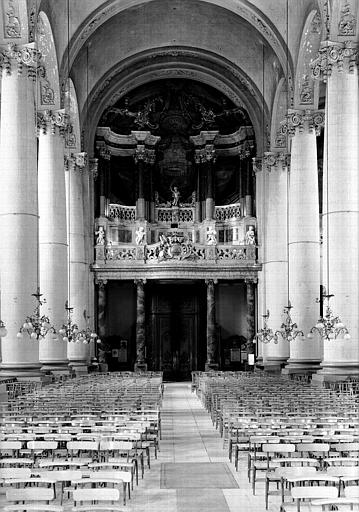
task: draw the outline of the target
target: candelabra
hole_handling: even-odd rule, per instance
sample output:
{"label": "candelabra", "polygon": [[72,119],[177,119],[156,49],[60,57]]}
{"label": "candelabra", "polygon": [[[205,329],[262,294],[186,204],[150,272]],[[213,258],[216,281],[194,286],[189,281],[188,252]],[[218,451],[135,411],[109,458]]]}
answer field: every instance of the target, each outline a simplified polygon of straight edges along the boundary
{"label": "candelabra", "polygon": [[[61,329],[59,330],[59,334],[63,337],[63,341],[88,344],[93,340],[98,343],[102,343],[101,342],[96,333],[94,332],[88,327],[85,329],[80,330],[77,324],[72,322],[72,317],[73,307],[69,306],[66,300],[65,307],[67,314],[67,323],[63,325]],[[86,316],[86,312],[84,312],[85,317],[88,319]]]}
{"label": "candelabra", "polygon": [[32,294],[35,298],[37,302],[35,309],[32,315],[27,317],[25,321],[17,334],[17,338],[22,338],[24,333],[27,333],[31,339],[38,340],[42,339],[49,333],[51,333],[54,339],[57,339],[57,335],[55,329],[51,323],[49,317],[45,315],[41,315],[40,310],[41,306],[47,301],[45,299],[41,299],[42,295],[38,287],[36,293]]}
{"label": "candelabra", "polygon": [[268,343],[272,341],[277,345],[278,341],[277,333],[274,333],[272,329],[268,327],[268,321],[270,314],[268,309],[266,314],[261,316],[264,318],[264,324],[263,328],[258,331],[255,336],[255,340],[259,341],[263,343]]}
{"label": "candelabra", "polygon": [[[323,298],[327,303],[326,308],[325,315],[320,317],[316,325],[312,327],[310,331],[307,336],[309,338],[313,337],[314,332],[318,332],[322,339],[336,339],[340,334],[344,334],[344,339],[350,339],[351,337],[348,330],[338,316],[335,316],[330,306],[329,301],[335,295],[329,294],[324,294]],[[321,300],[316,299],[317,304]]]}
{"label": "candelabra", "polygon": [[293,307],[288,300],[288,305],[284,308],[284,312],[286,315],[286,319],[281,325],[280,330],[276,331],[275,335],[280,335],[281,337],[289,342],[295,340],[299,336],[304,336],[303,330],[298,330],[298,327],[296,323],[292,321],[290,311]]}

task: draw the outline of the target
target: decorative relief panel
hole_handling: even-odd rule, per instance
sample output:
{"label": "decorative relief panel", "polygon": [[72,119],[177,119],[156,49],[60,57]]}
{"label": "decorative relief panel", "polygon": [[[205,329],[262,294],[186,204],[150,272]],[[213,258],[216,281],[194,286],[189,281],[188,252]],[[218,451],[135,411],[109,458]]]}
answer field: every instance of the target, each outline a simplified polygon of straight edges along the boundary
{"label": "decorative relief panel", "polygon": [[6,39],[14,39],[21,38],[22,34],[22,29],[20,19],[20,12],[19,5],[17,0],[3,0],[3,9],[4,37]]}
{"label": "decorative relief panel", "polygon": [[356,25],[357,19],[351,11],[351,7],[348,1],[343,7],[340,13],[340,19],[338,25],[338,36],[355,36],[356,32]]}

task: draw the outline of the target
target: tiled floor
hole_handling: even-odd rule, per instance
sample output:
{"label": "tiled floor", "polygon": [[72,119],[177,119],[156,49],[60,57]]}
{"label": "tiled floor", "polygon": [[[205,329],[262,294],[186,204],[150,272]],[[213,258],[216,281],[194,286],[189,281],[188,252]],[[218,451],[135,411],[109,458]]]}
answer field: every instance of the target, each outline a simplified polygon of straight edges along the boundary
{"label": "tiled floor", "polygon": [[[140,481],[125,509],[129,512],[258,512],[265,511],[263,491],[263,484],[259,483],[257,489],[256,496],[253,496],[247,479],[246,466],[246,454],[242,456],[238,473],[234,470],[234,465],[228,461],[227,450],[223,450],[223,443],[218,433],[213,426],[209,416],[194,393],[191,392],[189,383],[167,383],[165,387],[162,414],[162,438],[158,460],[153,460],[151,470],[145,472],[145,478]],[[188,478],[185,489],[180,487],[180,477],[183,472],[183,463],[219,463],[225,464],[226,468],[218,466],[221,470],[230,471],[234,478],[228,478],[234,483],[234,488],[214,488],[213,479],[209,479],[199,473],[193,480],[193,487],[189,489]],[[176,488],[161,488],[161,469],[165,463],[181,463],[179,467],[179,482],[175,483]],[[279,497],[270,497],[269,512],[278,512],[280,505]],[[209,482],[210,488],[206,489],[203,485],[204,481]],[[69,503],[65,510],[72,509]],[[198,468],[202,469],[206,466],[201,464]],[[3,498],[0,503],[4,503]]]}

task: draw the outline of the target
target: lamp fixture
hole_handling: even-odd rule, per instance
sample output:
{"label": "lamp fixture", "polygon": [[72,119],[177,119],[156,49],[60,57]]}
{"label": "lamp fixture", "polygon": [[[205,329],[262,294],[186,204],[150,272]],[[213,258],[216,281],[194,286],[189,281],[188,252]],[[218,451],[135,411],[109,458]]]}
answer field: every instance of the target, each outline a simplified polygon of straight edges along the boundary
{"label": "lamp fixture", "polygon": [[[323,294],[323,300],[327,302],[325,315],[320,316],[316,325],[312,327],[310,331],[307,336],[309,339],[313,337],[314,332],[318,332],[322,339],[328,340],[332,339],[336,339],[340,334],[344,334],[344,339],[350,339],[351,337],[347,328],[337,315],[335,316],[331,308],[329,303],[330,299],[335,296],[332,294]],[[320,303],[320,299],[317,298],[315,302]]]}
{"label": "lamp fixture", "polygon": [[40,309],[43,304],[46,303],[46,299],[41,299],[42,295],[38,287],[36,293],[32,294],[35,298],[37,302],[34,312],[31,316],[28,316],[17,334],[17,338],[22,338],[24,333],[27,333],[31,339],[37,340],[43,339],[48,333],[52,334],[53,339],[57,339],[57,335],[55,329],[51,323],[49,317],[45,315],[41,315]]}
{"label": "lamp fixture", "polygon": [[[80,330],[77,324],[72,322],[72,316],[73,308],[69,305],[67,300],[65,306],[67,313],[67,323],[63,325],[59,332],[65,342],[71,342],[88,344],[94,339],[97,343],[101,343],[101,341],[98,337],[96,333],[94,332],[88,327],[86,329]],[[84,311],[84,315],[87,320],[86,311]]]}
{"label": "lamp fixture", "polygon": [[273,331],[268,325],[268,321],[270,314],[269,310],[268,309],[266,314],[261,316],[264,318],[264,326],[257,332],[255,336],[255,340],[264,343],[268,343],[272,341],[276,344],[278,343],[278,339],[277,332],[275,334]]}
{"label": "lamp fixture", "polygon": [[290,313],[290,311],[293,307],[290,301],[288,301],[288,305],[284,307],[284,312],[286,315],[286,319],[281,325],[280,330],[275,332],[276,335],[280,335],[283,339],[289,342],[295,340],[299,336],[304,336],[303,331],[298,329],[298,325],[294,322],[292,320]]}

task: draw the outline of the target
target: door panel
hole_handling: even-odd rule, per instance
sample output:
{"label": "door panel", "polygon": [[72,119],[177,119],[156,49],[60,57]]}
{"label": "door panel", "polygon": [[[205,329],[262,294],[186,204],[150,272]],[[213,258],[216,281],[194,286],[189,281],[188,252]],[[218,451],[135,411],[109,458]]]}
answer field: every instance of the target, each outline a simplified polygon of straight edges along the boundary
{"label": "door panel", "polygon": [[164,371],[164,379],[177,380],[190,379],[191,371],[197,369],[197,351],[199,322],[198,315],[198,294],[193,286],[168,285],[155,287],[152,299],[151,324],[152,338],[152,358],[158,369]]}

